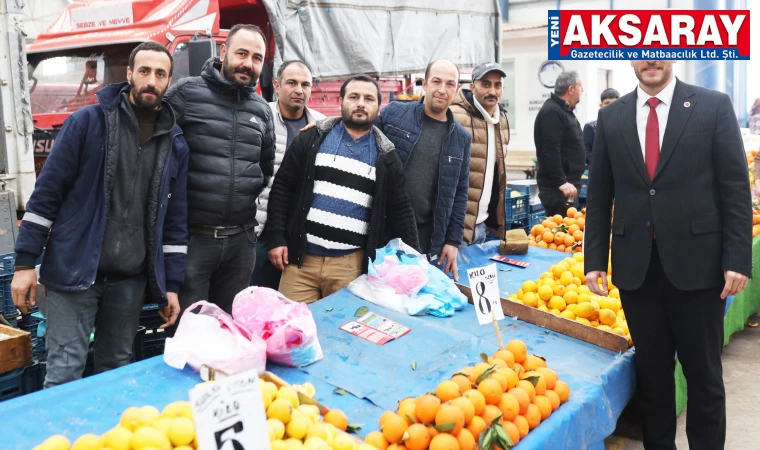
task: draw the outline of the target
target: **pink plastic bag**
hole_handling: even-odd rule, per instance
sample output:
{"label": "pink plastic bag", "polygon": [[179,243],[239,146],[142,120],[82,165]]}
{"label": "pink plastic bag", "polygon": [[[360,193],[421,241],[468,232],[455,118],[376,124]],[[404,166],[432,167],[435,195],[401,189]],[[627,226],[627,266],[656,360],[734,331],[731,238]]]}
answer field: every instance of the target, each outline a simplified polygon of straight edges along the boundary
{"label": "pink plastic bag", "polygon": [[[266,343],[259,337],[251,334],[247,329],[216,305],[203,301],[199,301],[190,306],[183,314],[178,328],[173,338],[166,338],[164,360],[169,366],[182,370],[186,364],[198,372],[203,364],[231,375],[251,370],[262,372],[266,369]],[[200,311],[194,311],[200,305]]]}
{"label": "pink plastic bag", "polygon": [[268,360],[281,364],[296,367],[302,367],[322,359],[323,355],[318,339],[316,325],[310,310],[306,304],[291,301],[277,291],[267,288],[253,286],[241,291],[234,299],[232,313],[236,321],[246,327],[252,334],[261,338],[266,342]]}

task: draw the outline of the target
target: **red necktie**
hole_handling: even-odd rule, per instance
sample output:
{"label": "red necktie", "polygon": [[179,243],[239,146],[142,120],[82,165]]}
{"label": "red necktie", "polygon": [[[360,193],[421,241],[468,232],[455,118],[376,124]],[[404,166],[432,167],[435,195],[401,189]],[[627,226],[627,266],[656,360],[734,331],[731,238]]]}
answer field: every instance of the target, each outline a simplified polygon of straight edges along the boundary
{"label": "red necktie", "polygon": [[660,155],[659,126],[658,118],[656,112],[656,107],[660,102],[659,98],[653,97],[645,102],[650,108],[646,124],[645,143],[645,164],[651,181],[653,179]]}

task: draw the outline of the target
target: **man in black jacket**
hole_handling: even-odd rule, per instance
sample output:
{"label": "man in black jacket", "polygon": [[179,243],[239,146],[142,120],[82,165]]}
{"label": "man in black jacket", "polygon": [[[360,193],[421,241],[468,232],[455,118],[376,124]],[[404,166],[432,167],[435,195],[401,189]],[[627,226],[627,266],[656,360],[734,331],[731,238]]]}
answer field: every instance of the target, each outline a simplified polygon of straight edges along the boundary
{"label": "man in black jacket", "polygon": [[[595,137],[595,132],[597,121],[593,120],[586,124],[583,129],[583,138],[586,155],[586,168],[590,165],[593,144]],[[608,105],[617,100],[620,96],[619,92],[611,87],[603,91],[600,96],[601,102],[599,106],[600,109]]]}
{"label": "man in black jacket", "polygon": [[254,91],[264,60],[266,46],[264,35],[258,27],[251,25],[236,25],[229,32],[226,43],[221,46],[220,58],[207,61],[201,76],[183,79],[168,90],[167,98],[177,113],[177,123],[182,127],[190,149],[188,184],[188,224],[190,235],[186,276],[179,296],[183,310],[198,300],[207,300],[230,312],[235,295],[248,286],[255,260],[256,226],[256,199],[273,174],[274,154],[274,128],[271,111],[266,101]]}
{"label": "man in black jacket", "polygon": [[368,258],[374,259],[376,248],[385,246],[388,238],[399,237],[410,246],[419,248],[415,216],[406,190],[403,167],[393,145],[375,125],[381,101],[381,92],[376,80],[365,75],[358,75],[348,79],[341,88],[342,116],[318,121],[316,126],[298,135],[289,147],[279,169],[269,196],[267,230],[270,261],[283,272],[279,291],[291,300],[312,303],[342,288],[367,271]]}
{"label": "man in black jacket", "polygon": [[[672,76],[673,61],[631,61],[640,86],[599,112],[592,158],[584,248],[587,283],[592,292],[606,295],[610,232],[612,236],[612,267],[635,348],[635,359],[643,416],[645,449],[674,449],[676,431],[674,370],[676,353],[688,383],[688,413],[686,431],[690,450],[723,450],[726,430],[725,394],[721,366],[726,298],[743,290],[752,272],[752,214],[748,169],[738,122],[730,98],[726,94],[684,83]],[[611,225],[613,200],[614,220]]]}
{"label": "man in black jacket", "polygon": [[539,197],[545,209],[547,216],[564,215],[569,205],[576,204],[578,191],[581,185],[581,178],[585,169],[585,152],[580,124],[573,111],[583,91],[582,84],[576,71],[562,72],[556,80],[555,91],[546,101],[537,115],[534,125],[534,139],[538,164],[537,182],[539,189]]}

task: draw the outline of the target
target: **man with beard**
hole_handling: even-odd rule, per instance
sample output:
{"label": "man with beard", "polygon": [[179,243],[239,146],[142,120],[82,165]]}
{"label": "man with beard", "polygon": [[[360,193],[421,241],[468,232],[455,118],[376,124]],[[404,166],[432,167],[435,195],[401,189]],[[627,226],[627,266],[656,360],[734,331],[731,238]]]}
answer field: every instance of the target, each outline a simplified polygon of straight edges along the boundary
{"label": "man with beard", "polygon": [[16,271],[11,286],[13,301],[24,314],[36,301],[37,276],[34,269],[35,262],[46,246],[39,281],[47,287],[46,300],[39,306],[47,320],[47,361],[46,388],[81,378],[86,363],[91,331],[96,328],[95,353],[95,372],[99,373],[129,364],[145,296],[163,305],[161,313],[166,323],[162,328],[173,324],[179,314],[178,289],[183,279],[186,259],[187,229],[186,185],[188,148],[171,107],[162,99],[172,77],[173,59],[164,47],[154,42],[147,42],[135,47],[130,56],[127,71],[128,82],[109,85],[96,93],[99,104],[85,107],[72,114],[64,124],[27,205],[16,244]]}
{"label": "man with beard", "polygon": [[402,164],[392,144],[374,124],[381,101],[381,92],[376,80],[365,75],[357,75],[346,80],[340,90],[342,116],[318,121],[316,126],[298,135],[288,149],[273,184],[268,205],[267,233],[270,259],[273,265],[284,272],[280,282],[280,292],[291,300],[310,303],[325,297],[342,288],[367,271],[368,261],[375,258],[375,249],[385,246],[388,239],[398,237],[411,246],[418,247],[414,214],[406,190]]}
{"label": "man with beard", "polygon": [[455,118],[472,136],[472,155],[470,161],[470,169],[468,198],[464,237],[465,245],[481,244],[485,242],[487,233],[489,229],[502,238],[506,231],[506,218],[505,209],[507,182],[505,162],[509,140],[509,124],[505,113],[499,105],[503,91],[503,79],[507,75],[498,63],[485,63],[477,66],[472,73],[472,91],[462,89],[451,107]]}
{"label": "man with beard", "polygon": [[583,88],[577,72],[569,71],[560,73],[555,83],[554,91],[541,108],[536,117],[534,124],[534,140],[538,164],[537,179],[540,200],[548,217],[556,215],[564,216],[569,206],[577,205],[578,193],[581,187],[581,179],[586,167],[584,146],[581,126],[574,112],[575,107],[579,103]]}
{"label": "man with beard", "polygon": [[403,163],[405,172],[409,181],[407,186],[415,214],[421,250],[440,265],[445,263],[444,271],[453,273],[454,280],[458,280],[457,260],[458,248],[463,242],[464,225],[468,196],[470,163],[471,137],[455,119],[449,108],[459,89],[459,71],[453,63],[447,60],[437,60],[428,65],[423,82],[425,96],[417,103],[393,102],[383,109],[378,120],[378,126],[394,144]]}
{"label": "man with beard", "polygon": [[[635,348],[635,361],[642,407],[645,449],[674,449],[676,429],[674,372],[676,353],[688,383],[688,412],[686,430],[690,449],[724,449],[726,426],[725,394],[722,376],[721,353],[724,341],[723,321],[727,297],[742,292],[752,272],[752,216],[748,169],[738,122],[730,99],[726,94],[684,83],[672,76],[673,61],[631,61],[640,85],[635,90],[599,111],[591,163],[584,251],[588,287],[595,293],[606,296],[610,231],[612,235],[612,267]],[[615,220],[611,225],[613,199]]]}
{"label": "man with beard", "polygon": [[183,128],[190,150],[188,182],[188,224],[190,235],[186,276],[180,292],[180,299],[183,310],[198,300],[208,300],[230,313],[235,295],[248,286],[255,265],[256,225],[256,199],[273,175],[275,138],[272,112],[265,100],[254,91],[264,62],[266,42],[263,32],[257,26],[240,24],[233,26],[220,50],[221,59],[213,58],[206,62],[201,76],[184,78],[168,90],[167,99],[177,112],[177,123]]}
{"label": "man with beard", "polygon": [[[297,60],[285,61],[280,65],[274,87],[278,95],[277,100],[269,104],[274,118],[276,140],[274,172],[276,174],[282,161],[287,148],[306,125],[325,118],[320,112],[305,107],[310,99],[313,81],[310,68],[303,61]],[[256,229],[259,237],[256,247],[256,258],[254,274],[251,279],[251,285],[254,285],[278,289],[281,272],[274,267],[269,260],[265,233],[264,228],[266,223],[268,201],[273,179],[269,183],[259,197],[257,220],[259,224]]]}

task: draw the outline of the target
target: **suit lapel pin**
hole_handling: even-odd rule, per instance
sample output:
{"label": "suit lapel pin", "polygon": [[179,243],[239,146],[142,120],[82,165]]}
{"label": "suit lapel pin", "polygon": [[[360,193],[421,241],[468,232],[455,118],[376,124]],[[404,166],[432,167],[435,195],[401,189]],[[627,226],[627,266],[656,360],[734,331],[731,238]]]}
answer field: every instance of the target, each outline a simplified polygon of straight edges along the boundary
{"label": "suit lapel pin", "polygon": [[690,102],[686,101],[688,102],[684,102],[684,106],[685,108],[689,108],[691,106]]}

